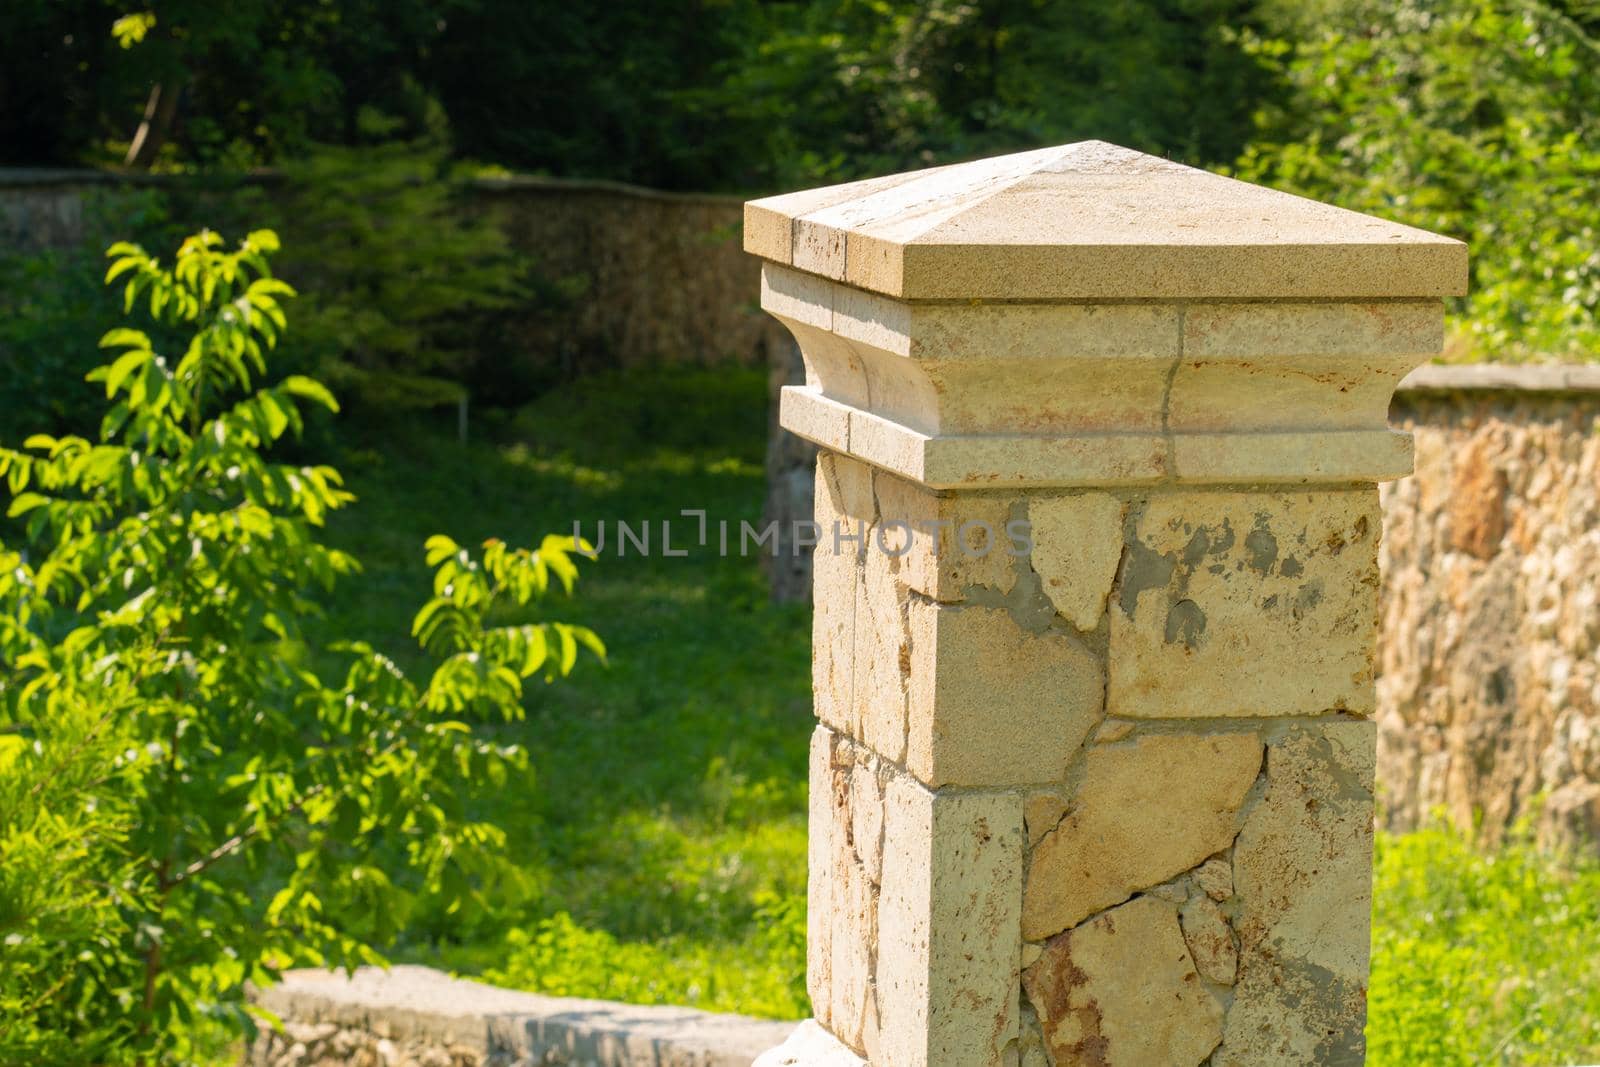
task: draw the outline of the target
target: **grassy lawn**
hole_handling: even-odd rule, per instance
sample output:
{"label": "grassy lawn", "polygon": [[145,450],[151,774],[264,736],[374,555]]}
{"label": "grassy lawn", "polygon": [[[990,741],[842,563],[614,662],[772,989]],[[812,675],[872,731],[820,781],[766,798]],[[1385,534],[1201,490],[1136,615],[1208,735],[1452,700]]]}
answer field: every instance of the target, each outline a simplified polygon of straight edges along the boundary
{"label": "grassy lawn", "polygon": [[[551,616],[592,625],[609,645],[610,667],[583,664],[571,679],[533,693],[527,721],[505,731],[531,752],[533,781],[507,787],[491,813],[507,830],[528,884],[501,887],[492,907],[453,917],[421,912],[400,955],[551,992],[704,1006],[792,1017],[803,1015],[803,923],[806,748],[810,727],[808,610],[771,606],[755,559],[718,558],[714,546],[677,559],[660,555],[659,522],[674,518],[674,550],[697,525],[678,511],[703,507],[710,522],[760,518],[766,424],[764,371],[720,370],[714,374],[660,373],[582,382],[483,435],[515,443],[456,444],[447,421],[409,420],[404,431],[348,426],[342,467],[360,502],[332,523],[331,539],[361,558],[367,575],[359,598],[340,600],[329,632],[367,635],[404,662],[413,658],[406,629],[429,584],[420,546],[436,530],[466,543],[495,535],[523,545],[581,522],[591,540],[600,519],[609,526],[603,559],[584,568],[575,599],[552,598]],[[653,525],[652,556],[616,558],[614,521]]]}
{"label": "grassy lawn", "polygon": [[[496,887],[491,904],[450,917],[422,907],[398,956],[541,991],[796,1017],[804,1014],[805,747],[809,730],[808,611],[770,606],[756,562],[693,548],[688,558],[606,556],[585,570],[575,601],[553,601],[553,614],[596,627],[610,646],[611,663],[534,694],[526,722],[506,731],[530,749],[535,777],[496,796],[493,813],[508,830],[526,883]],[[411,657],[405,629],[426,585],[421,542],[435,530],[465,540],[496,536],[526,543],[580,520],[591,537],[598,519],[657,522],[702,507],[713,521],[758,518],[763,489],[764,387],[761,371],[657,372],[581,382],[460,447],[444,421],[412,420],[404,432],[349,426],[343,466],[361,501],[333,526],[334,540],[363,559],[369,579],[360,598],[340,602],[334,631],[370,635],[405,660]],[[1380,839],[1369,1038],[1373,1065],[1570,1064],[1600,1059],[1600,866],[1514,846],[1488,857],[1449,833]]]}

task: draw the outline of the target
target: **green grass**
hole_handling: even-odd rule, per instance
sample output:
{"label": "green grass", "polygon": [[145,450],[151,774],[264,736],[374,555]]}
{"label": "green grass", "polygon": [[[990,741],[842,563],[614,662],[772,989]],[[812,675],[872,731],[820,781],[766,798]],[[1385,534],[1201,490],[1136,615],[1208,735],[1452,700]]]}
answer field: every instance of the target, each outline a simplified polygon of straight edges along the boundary
{"label": "green grass", "polygon": [[1420,1064],[1442,1067],[1508,1064],[1554,1067],[1600,1062],[1600,863],[1593,856],[1563,857],[1540,851],[1522,839],[1514,840],[1491,853],[1479,850],[1461,834],[1435,828],[1401,836],[1379,835],[1376,859],[1372,979],[1369,996],[1369,1064],[1380,1067]]}
{"label": "green grass", "polygon": [[[613,529],[601,561],[583,567],[575,599],[550,601],[551,616],[594,626],[609,646],[610,667],[583,664],[571,679],[532,692],[527,721],[504,731],[531,752],[534,780],[504,789],[489,813],[505,826],[528,885],[505,887],[491,906],[450,917],[423,909],[400,955],[538,989],[794,1017],[803,1014],[803,922],[806,748],[810,728],[808,611],[771,606],[756,559],[718,558],[714,548],[679,558],[615,556]],[[361,558],[366,574],[337,602],[328,633],[368,636],[409,666],[415,660],[405,629],[429,587],[422,540],[437,530],[466,543],[495,535],[523,545],[581,522],[591,540],[600,519],[674,523],[675,548],[696,530],[680,509],[704,508],[711,522],[759,519],[766,426],[764,372],[720,369],[715,372],[662,372],[584,381],[494,430],[503,443],[456,444],[446,426],[348,427],[342,467],[359,503],[331,523],[330,540]]]}
{"label": "green grass", "polygon": [[[553,603],[554,614],[595,626],[610,646],[611,667],[590,669],[532,696],[528,721],[506,731],[531,750],[535,777],[495,796],[491,813],[507,828],[527,884],[498,887],[488,905],[450,915],[422,908],[399,956],[556,994],[687,1004],[782,1017],[802,1016],[805,748],[810,729],[808,612],[770,605],[756,562],[695,550],[686,558],[606,556],[585,570],[575,601]],[[346,473],[362,500],[332,528],[333,540],[362,557],[368,577],[329,621],[331,632],[373,636],[404,661],[411,659],[405,628],[427,585],[421,542],[435,530],[466,540],[496,535],[525,543],[580,519],[591,536],[597,519],[673,519],[682,508],[705,508],[713,521],[758,518],[766,415],[761,373],[721,370],[657,372],[583,381],[493,430],[500,443],[455,444],[446,425],[347,429]],[[1570,1064],[1600,1060],[1600,866],[1513,844],[1490,856],[1448,832],[1379,838],[1369,1040],[1372,1065]]]}

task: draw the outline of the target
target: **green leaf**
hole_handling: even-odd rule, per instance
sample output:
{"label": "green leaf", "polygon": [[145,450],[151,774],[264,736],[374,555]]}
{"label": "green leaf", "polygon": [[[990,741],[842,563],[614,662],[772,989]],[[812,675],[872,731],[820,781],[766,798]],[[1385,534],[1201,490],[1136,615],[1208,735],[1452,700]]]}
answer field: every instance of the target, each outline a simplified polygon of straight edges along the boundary
{"label": "green leaf", "polygon": [[152,347],[148,335],[139,330],[128,328],[114,328],[103,335],[99,342],[99,348],[124,347],[130,347],[148,350]]}
{"label": "green leaf", "polygon": [[37,509],[50,505],[50,499],[41,494],[32,492],[24,492],[14,497],[7,513],[9,518],[19,517]]}
{"label": "green leaf", "polygon": [[289,393],[320,404],[332,412],[339,412],[339,406],[332,394],[320,382],[306,376],[294,375],[285,379],[281,386]]}
{"label": "green leaf", "polygon": [[436,534],[429,537],[425,543],[427,565],[436,567],[446,559],[457,554],[460,550],[459,545],[449,537],[441,534]]}
{"label": "green leaf", "polygon": [[110,365],[105,376],[105,392],[108,399],[114,396],[123,384],[135,371],[140,369],[154,357],[148,349],[137,349],[125,353]]}

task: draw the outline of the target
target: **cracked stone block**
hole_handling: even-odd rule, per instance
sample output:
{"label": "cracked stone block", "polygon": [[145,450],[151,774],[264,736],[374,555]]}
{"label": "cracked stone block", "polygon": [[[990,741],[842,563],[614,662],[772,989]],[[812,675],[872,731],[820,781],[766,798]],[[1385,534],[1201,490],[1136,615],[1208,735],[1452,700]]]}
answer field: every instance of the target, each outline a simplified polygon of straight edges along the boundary
{"label": "cracked stone block", "polygon": [[836,735],[825,726],[820,725],[813,731],[810,748],[808,817],[807,902],[807,991],[816,1017],[824,1026],[831,1022],[829,1009],[832,985],[832,910],[834,871],[833,838],[835,831],[832,754]]}
{"label": "cracked stone block", "polygon": [[855,734],[853,691],[855,617],[861,567],[860,556],[852,541],[835,543],[833,530],[855,522],[855,517],[864,513],[871,518],[870,469],[855,461],[825,452],[818,455],[815,488],[815,519],[819,527],[818,543],[813,554],[813,657],[812,666],[814,710],[818,719],[838,731]]}
{"label": "cracked stone block", "polygon": [[857,728],[854,736],[885,758],[899,763],[905,754],[908,692],[913,660],[912,637],[909,624],[910,592],[901,579],[902,561],[871,548],[865,553],[856,602],[854,630],[853,713]]}
{"label": "cracked stone block", "polygon": [[918,600],[910,604],[911,658],[907,769],[929,785],[995,786],[1060,782],[1072,758],[1100,717],[1103,697],[1103,673],[1099,657],[1074,636],[1061,630],[1026,631],[1008,611],[999,608],[944,605]]}
{"label": "cracked stone block", "polygon": [[1295,726],[1268,744],[1265,792],[1247,815],[1234,850],[1234,877],[1238,911],[1233,922],[1240,944],[1238,978],[1218,1067],[1245,1067],[1264,1063],[1315,1064],[1324,1067],[1357,1067],[1364,1062],[1364,1030],[1370,923],[1375,726],[1372,722],[1345,720]]}
{"label": "cracked stone block", "polygon": [[864,1049],[869,1020],[873,1015],[873,974],[877,943],[878,886],[875,871],[881,870],[881,837],[871,829],[881,824],[882,812],[875,785],[882,772],[874,756],[820,725],[812,736],[808,878],[808,992],[818,1019],[851,1048]]}
{"label": "cracked stone block", "polygon": [[1236,978],[1238,957],[1237,948],[1228,920],[1217,903],[1203,893],[1198,893],[1187,900],[1180,908],[1180,923],[1186,944],[1200,974],[1209,980],[1224,985],[1232,985]]}
{"label": "cracked stone block", "polygon": [[883,781],[886,771],[863,760],[852,768],[850,778],[850,811],[852,840],[856,856],[861,862],[868,879],[875,884],[880,883],[883,822]]}
{"label": "cracked stone block", "polygon": [[1014,497],[977,493],[937,493],[883,471],[873,473],[878,513],[884,525],[882,544],[875,538],[869,552],[901,551],[901,577],[910,589],[939,601],[954,602],[964,598],[974,588],[990,589],[1002,595],[1010,592],[1016,581],[1015,565],[1019,555],[1025,555],[1026,527],[1010,525],[1021,520]]}
{"label": "cracked stone block", "polygon": [[1024,809],[1028,843],[1031,848],[1060,822],[1068,807],[1065,797],[1061,792],[1054,790],[1029,793],[1025,801]]}
{"label": "cracked stone block", "polygon": [[1262,741],[1252,732],[1211,734],[1154,734],[1088,750],[1080,784],[1070,798],[1068,814],[1032,851],[1024,892],[1023,935],[1036,941],[1071,927],[1091,915],[1191,869],[1231,843],[1238,828],[1238,812],[1261,769]]}
{"label": "cracked stone block", "polygon": [[1375,487],[1352,490],[1262,493],[1182,491],[1153,495],[1140,513],[1122,564],[1112,603],[1109,659],[1108,714],[1135,718],[1310,715],[1336,711],[1372,713],[1378,582],[1377,549],[1381,519]]}
{"label": "cracked stone block", "polygon": [[1108,494],[1094,492],[1062,497],[1039,497],[1028,502],[1028,518],[1032,544],[1031,565],[1041,578],[1043,589],[1059,613],[1081,631],[1092,631],[1100,625],[1122,553],[1122,531],[1125,503]]}
{"label": "cracked stone block", "polygon": [[1005,793],[933,792],[909,777],[895,776],[886,788],[885,849],[879,927],[877,978],[880,1036],[873,1067],[1001,1067],[1003,1051],[1018,1035],[1017,993],[1021,954],[1020,887],[1024,830],[1020,796]]}
{"label": "cracked stone block", "polygon": [[1222,1037],[1223,1008],[1201,983],[1181,933],[1175,905],[1143,895],[1052,939],[1041,958],[1023,974],[1023,986],[1041,1021],[1045,1039],[1057,1067],[1196,1067],[1211,1053]]}

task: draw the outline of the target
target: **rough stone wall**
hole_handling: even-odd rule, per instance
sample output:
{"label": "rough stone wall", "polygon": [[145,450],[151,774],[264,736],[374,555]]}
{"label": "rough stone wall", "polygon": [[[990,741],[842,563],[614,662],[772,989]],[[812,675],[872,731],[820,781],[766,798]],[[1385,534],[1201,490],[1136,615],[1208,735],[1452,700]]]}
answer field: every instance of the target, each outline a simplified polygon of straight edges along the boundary
{"label": "rough stone wall", "polygon": [[1472,826],[1476,812],[1490,841],[1527,815],[1545,841],[1600,840],[1600,503],[1600,381],[1549,382],[1549,373],[1533,368],[1499,371],[1494,380],[1463,391],[1448,386],[1476,383],[1447,373],[1429,389],[1400,392],[1391,418],[1416,437],[1416,475],[1383,488],[1385,523],[1379,693],[1379,784],[1386,823],[1409,829],[1440,809],[1459,825]]}
{"label": "rough stone wall", "polygon": [[568,308],[553,315],[538,313],[520,316],[517,335],[537,358],[557,357],[569,371],[660,361],[705,364],[728,361],[752,365],[761,364],[782,328],[757,309],[751,295],[758,290],[759,264],[741,249],[741,203],[735,198],[660,193],[621,185],[519,178],[473,182],[476,199],[487,208],[503,212],[511,241],[547,280],[573,279],[579,292]]}
{"label": "rough stone wall", "polygon": [[281,1031],[267,1030],[258,1038],[249,1051],[246,1062],[252,1067],[511,1067],[517,1058],[502,1053],[489,1053],[465,1045],[451,1044],[429,1034],[396,1040],[386,1034],[388,1027],[376,1019],[363,1025],[342,1025],[333,1022],[309,1023],[288,1020]]}
{"label": "rough stone wall", "polygon": [[84,238],[83,206],[86,192],[97,183],[87,172],[29,171],[3,171],[0,183],[0,249],[7,251],[26,251],[73,246]]}
{"label": "rough stone wall", "polygon": [[[541,367],[558,366],[568,374],[654,362],[701,364],[727,362],[758,366],[784,331],[753,304],[759,276],[758,261],[741,250],[741,204],[736,198],[665,193],[618,184],[522,177],[472,181],[469,203],[502,216],[515,250],[529,258],[538,276],[571,294],[552,308],[542,304],[508,311],[518,350],[502,355],[507,360],[529,360]],[[129,184],[173,186],[177,179],[131,178],[91,171],[9,171],[0,171],[0,248],[28,250],[74,246],[87,238],[84,205],[90,190]]]}

